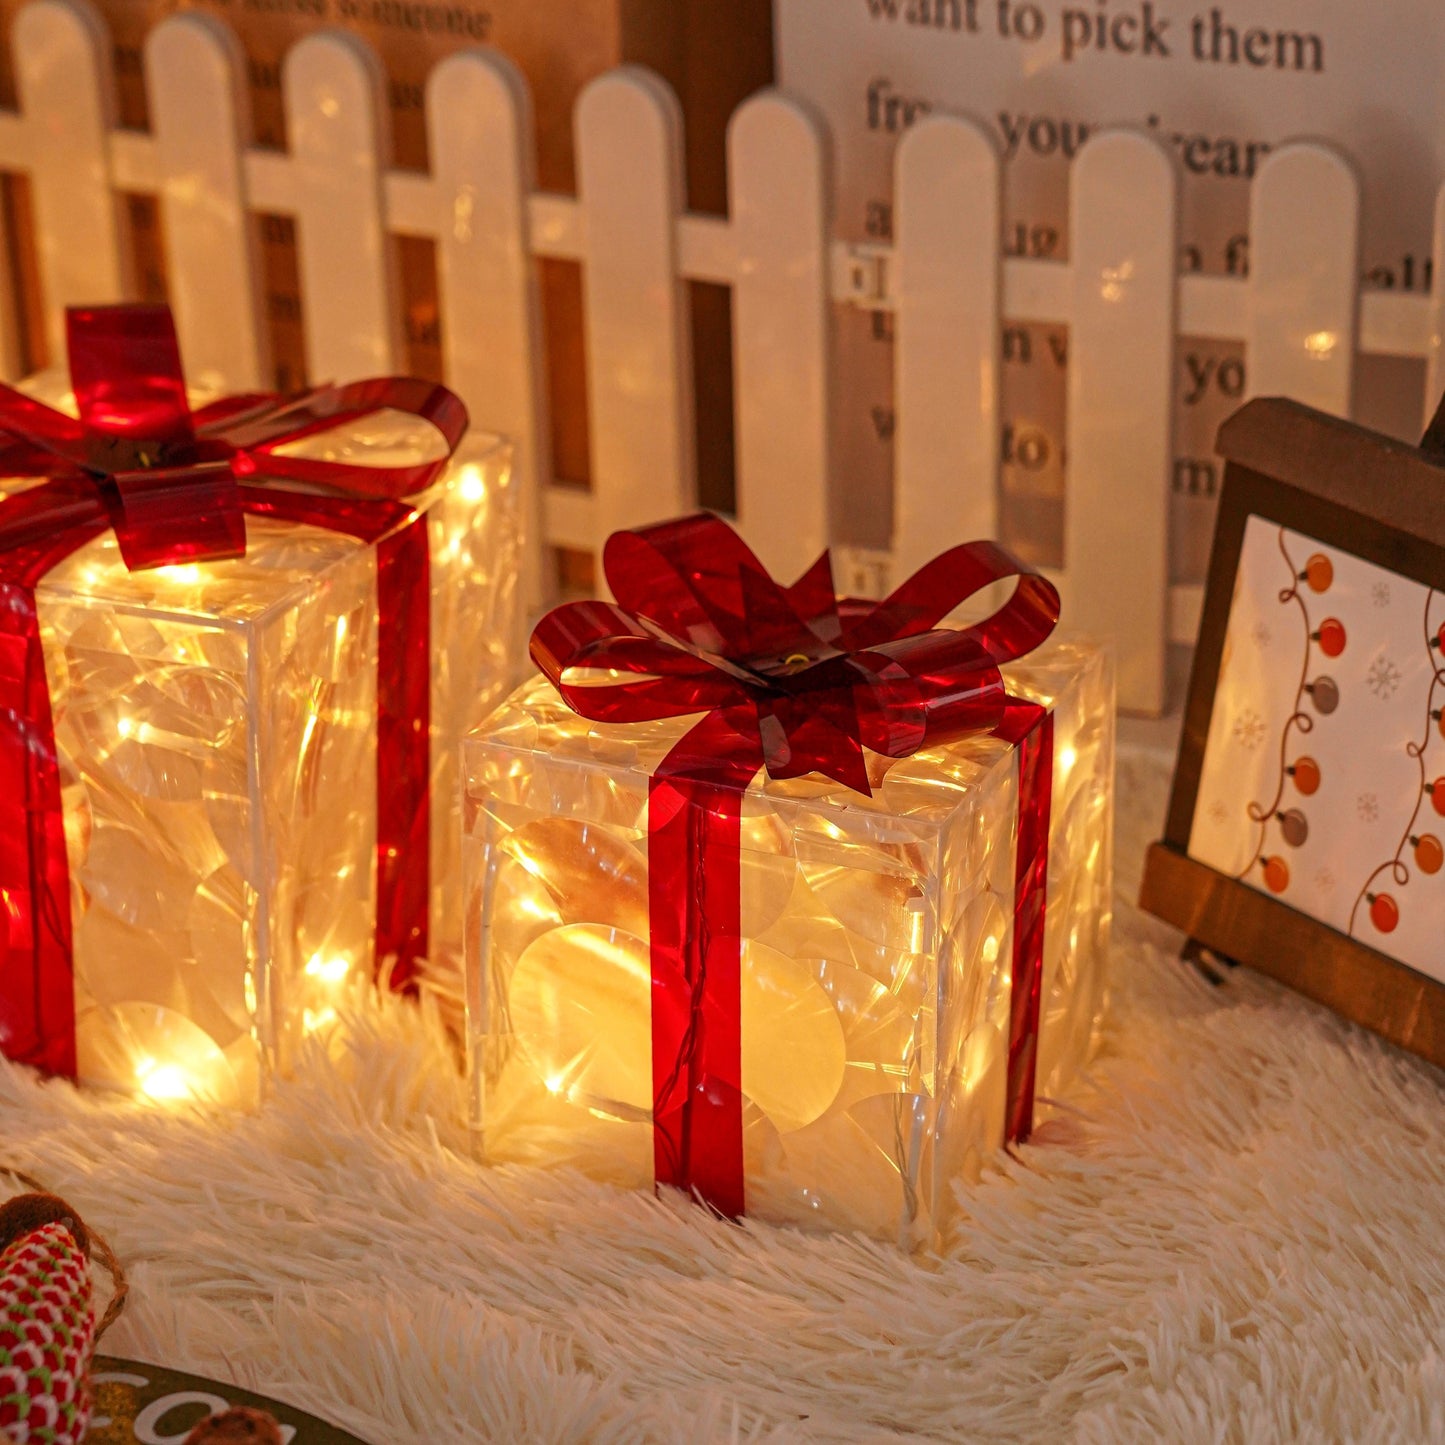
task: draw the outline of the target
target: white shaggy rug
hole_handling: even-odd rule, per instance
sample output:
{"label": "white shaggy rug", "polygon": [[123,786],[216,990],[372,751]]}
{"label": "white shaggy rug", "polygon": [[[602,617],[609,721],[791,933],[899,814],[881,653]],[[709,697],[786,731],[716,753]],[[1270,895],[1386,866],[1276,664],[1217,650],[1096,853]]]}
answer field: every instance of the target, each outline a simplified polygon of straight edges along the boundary
{"label": "white shaggy rug", "polygon": [[104,1348],[244,1385],[293,1402],[376,1442],[548,1441],[1235,1440],[1445,1441],[1445,1078],[1250,974],[1213,989],[1175,960],[1178,937],[1132,909],[1143,843],[1160,828],[1168,763],[1138,752],[1121,762],[1120,897],[1112,999],[1102,1052],[1066,1126],[1054,1126],[966,1193],[968,1221],[945,1258],[916,1260],[868,1243],[718,1223],[682,1201],[621,1194],[562,1173],[481,1170],[464,1157],[463,1092],[435,1022],[395,1004],[362,1020],[351,1054],[337,1067],[316,1058],[259,1118],[158,1114],[0,1071],[0,1160],[42,1176],[108,1235],[133,1272],[132,1302]]}

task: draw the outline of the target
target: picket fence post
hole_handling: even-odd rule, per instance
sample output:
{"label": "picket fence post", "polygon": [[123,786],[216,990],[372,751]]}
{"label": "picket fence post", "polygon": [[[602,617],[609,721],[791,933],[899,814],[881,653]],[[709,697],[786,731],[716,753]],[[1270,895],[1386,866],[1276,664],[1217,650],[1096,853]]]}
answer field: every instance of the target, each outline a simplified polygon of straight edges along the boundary
{"label": "picket fence post", "polygon": [[161,215],[169,266],[177,277],[206,276],[205,286],[173,286],[173,309],[189,380],[202,387],[258,390],[269,384],[269,344],[263,316],[255,224],[251,215],[244,168],[245,60],[233,33],[209,16],[191,12],[168,17],[148,35],[144,49],[144,72],[160,180]]}
{"label": "picket fence post", "polygon": [[896,425],[893,554],[895,578],[905,577],[938,551],[941,540],[996,537],[998,533],[999,407],[1002,279],[1000,245],[1002,222],[1001,166],[995,143],[979,125],[959,117],[935,116],[913,127],[898,144],[894,168],[895,200],[894,252]]}
{"label": "picket fence post", "polygon": [[695,506],[696,476],[690,311],[677,257],[678,220],[684,205],[681,108],[671,90],[651,72],[625,66],[590,82],[579,99],[575,115],[578,198],[583,218],[583,285],[595,530],[599,541],[615,530],[664,519]]}
{"label": "picket fence post", "polygon": [[1168,589],[1168,495],[1164,482],[1171,464],[1177,290],[1178,176],[1173,157],[1156,141],[1140,132],[1112,131],[1089,139],[1072,166],[1070,202],[1070,261],[1073,283],[1067,398],[1068,457],[1063,588],[1071,627],[1115,643],[1120,704],[1129,709],[1156,713],[1163,708]]}
{"label": "picket fence post", "polygon": [[426,100],[444,368],[448,383],[465,401],[475,426],[499,431],[513,442],[513,471],[525,516],[524,560],[518,587],[524,606],[537,606],[543,598],[543,492],[552,472],[537,273],[531,256],[527,204],[535,185],[534,130],[529,91],[516,68],[497,52],[465,51],[443,60],[428,78]]}
{"label": "picket fence post", "polygon": [[1249,395],[1285,395],[1341,417],[1349,414],[1356,341],[1359,294],[1359,184],[1351,165],[1341,154],[1315,142],[1296,142],[1272,152],[1261,165],[1251,190],[1250,234],[1249,319],[1246,346]]}
{"label": "picket fence post", "polygon": [[51,361],[58,364],[65,355],[65,307],[122,300],[124,284],[117,206],[110,182],[109,133],[115,122],[114,82],[107,35],[94,13],[58,0],[33,0],[16,14],[11,40],[16,89],[24,132],[34,212],[36,252],[46,304],[46,342]]}
{"label": "picket fence post", "polygon": [[827,136],[821,124],[804,104],[774,92],[748,100],[732,117],[727,136],[730,226],[735,250],[733,296],[737,512],[741,530],[763,563],[779,578],[792,582],[829,543],[831,332],[830,268],[831,198]]}
{"label": "picket fence post", "polygon": [[302,39],[286,54],[281,77],[288,119],[290,194],[296,220],[307,373],[312,382],[345,381],[399,371],[402,361],[399,308],[393,248],[386,227],[383,185],[390,149],[384,78],[374,52],[349,34],[327,30]]}

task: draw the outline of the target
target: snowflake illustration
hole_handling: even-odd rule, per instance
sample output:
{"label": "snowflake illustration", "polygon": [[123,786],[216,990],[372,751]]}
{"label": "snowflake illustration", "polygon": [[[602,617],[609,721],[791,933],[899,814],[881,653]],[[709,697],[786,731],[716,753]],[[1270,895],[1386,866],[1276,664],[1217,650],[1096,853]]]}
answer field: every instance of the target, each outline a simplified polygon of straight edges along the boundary
{"label": "snowflake illustration", "polygon": [[1321,869],[1315,876],[1316,887],[1322,892],[1328,893],[1333,892],[1336,886],[1336,878],[1329,869]]}
{"label": "snowflake illustration", "polygon": [[1251,635],[1254,642],[1260,649],[1268,648],[1272,640],[1272,633],[1268,625],[1261,621],[1254,625]]}
{"label": "snowflake illustration", "polygon": [[1367,823],[1373,823],[1377,821],[1379,816],[1379,806],[1377,794],[1371,792],[1364,792],[1357,797],[1357,813],[1360,819]]}
{"label": "snowflake illustration", "polygon": [[1366,684],[1375,697],[1382,701],[1388,701],[1398,689],[1402,675],[1399,669],[1387,655],[1380,653],[1371,663],[1366,676]]}
{"label": "snowflake illustration", "polygon": [[1377,581],[1372,586],[1371,593],[1372,603],[1377,608],[1384,608],[1389,606],[1391,601],[1391,591],[1388,583],[1384,581]]}
{"label": "snowflake illustration", "polygon": [[1264,721],[1254,709],[1247,709],[1236,718],[1233,729],[1233,737],[1240,746],[1251,751],[1258,747],[1265,737],[1266,733]]}

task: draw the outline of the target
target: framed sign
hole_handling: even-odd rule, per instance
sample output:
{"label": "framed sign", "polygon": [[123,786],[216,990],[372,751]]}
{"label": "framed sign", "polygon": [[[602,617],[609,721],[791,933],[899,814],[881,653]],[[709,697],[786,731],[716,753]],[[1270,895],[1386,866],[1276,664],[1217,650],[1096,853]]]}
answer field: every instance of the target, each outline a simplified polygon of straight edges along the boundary
{"label": "framed sign", "polygon": [[1201,626],[1164,838],[1149,850],[1140,903],[1185,931],[1194,943],[1262,971],[1438,1064],[1445,1065],[1445,405],[1418,449],[1286,400],[1252,401],[1223,425],[1217,446],[1226,464]]}

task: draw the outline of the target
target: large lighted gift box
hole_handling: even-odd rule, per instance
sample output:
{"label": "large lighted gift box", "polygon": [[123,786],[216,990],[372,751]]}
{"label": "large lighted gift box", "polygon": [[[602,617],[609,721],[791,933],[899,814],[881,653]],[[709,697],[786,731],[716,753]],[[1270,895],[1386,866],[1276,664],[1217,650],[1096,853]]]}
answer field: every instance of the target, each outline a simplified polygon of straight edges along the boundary
{"label": "large lighted gift box", "polygon": [[462,404],[443,388],[400,378],[318,389],[299,398],[233,397],[190,411],[169,316],[162,308],[104,308],[70,314],[70,387],[54,377],[0,397],[0,845],[0,1045],[8,1056],[53,1072],[157,1095],[250,1102],[303,1033],[332,1021],[339,992],[357,974],[407,985],[425,963],[460,962],[459,737],[505,689],[512,636],[517,538],[507,449],[493,440],[467,436]]}
{"label": "large lighted gift box", "polygon": [[[1113,690],[1108,657],[1085,643],[1046,640],[1058,611],[1054,589],[988,543],[953,548],[881,604],[835,599],[825,559],[790,590],[778,587],[725,524],[699,516],[610,540],[604,559],[617,604],[575,603],[548,614],[532,638],[544,676],[518,689],[466,744],[467,953],[473,1118],[486,1159],[575,1165],[600,1178],[642,1188],[659,1181],[690,1188],[722,1212],[862,1231],[911,1246],[938,1238],[957,1207],[955,1189],[999,1145],[1028,1136],[1034,1115],[1085,1059],[1101,1001],[1110,907]],[[1021,574],[1011,601],[985,623],[956,630],[939,625],[960,601],[996,578]]]}

